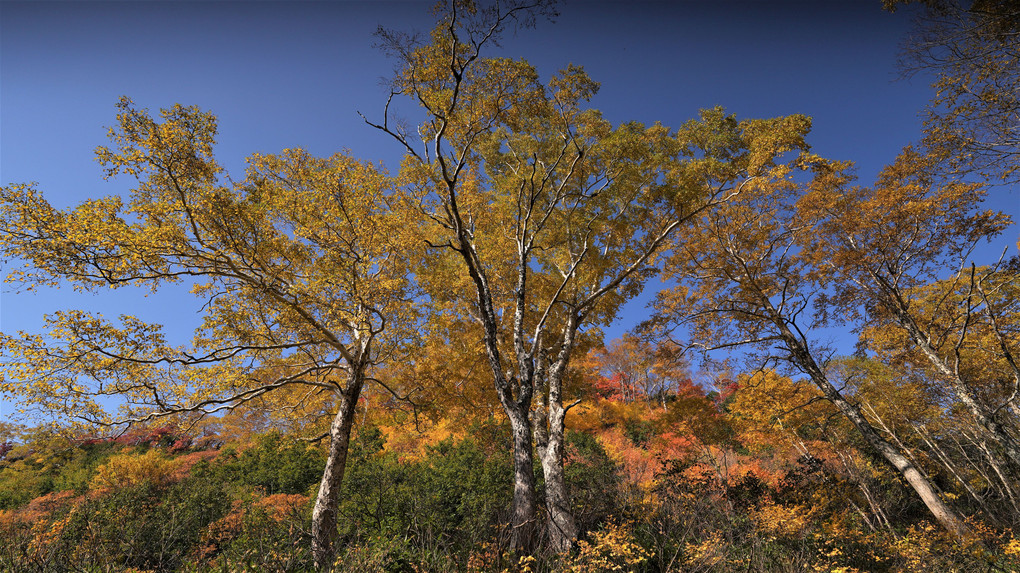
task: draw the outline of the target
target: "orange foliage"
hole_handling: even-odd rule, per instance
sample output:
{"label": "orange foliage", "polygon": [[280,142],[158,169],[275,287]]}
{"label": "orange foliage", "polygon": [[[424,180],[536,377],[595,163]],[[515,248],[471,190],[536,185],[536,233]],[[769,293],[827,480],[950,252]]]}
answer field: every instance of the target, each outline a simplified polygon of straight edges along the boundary
{"label": "orange foliage", "polygon": [[307,496],[299,494],[273,494],[256,501],[256,505],[267,512],[268,516],[273,520],[277,522],[282,522],[291,517],[301,512],[303,507],[310,500]]}
{"label": "orange foliage", "polygon": [[450,418],[442,418],[435,422],[424,421],[416,427],[405,424],[382,424],[378,426],[385,440],[385,450],[398,454],[398,459],[402,462],[410,462],[419,461],[427,455],[428,448],[448,439],[461,439],[467,435],[466,428]]}
{"label": "orange foliage", "polygon": [[83,499],[72,491],[64,491],[50,493],[34,499],[25,506],[18,509],[0,511],[0,531],[19,523],[40,523],[46,521],[54,513],[69,506],[73,506]]}
{"label": "orange foliage", "polygon": [[614,426],[596,433],[596,437],[610,459],[619,465],[621,476],[625,481],[636,485],[645,491],[649,490],[654,482],[655,476],[661,469],[661,461],[657,459],[651,451],[637,447],[624,434],[620,427]]}
{"label": "orange foliage", "polygon": [[240,535],[245,528],[246,520],[253,515],[264,515],[274,523],[283,523],[299,519],[309,501],[309,497],[298,494],[275,494],[264,497],[257,495],[254,499],[244,500],[240,499],[234,500],[231,510],[227,515],[210,524],[202,534],[203,542],[197,551],[199,559],[204,559],[215,553],[221,545]]}
{"label": "orange foliage", "polygon": [[176,468],[170,476],[170,481],[173,482],[179,481],[187,477],[195,465],[202,461],[210,461],[218,456],[220,452],[213,450],[192,452],[176,458],[174,460]]}

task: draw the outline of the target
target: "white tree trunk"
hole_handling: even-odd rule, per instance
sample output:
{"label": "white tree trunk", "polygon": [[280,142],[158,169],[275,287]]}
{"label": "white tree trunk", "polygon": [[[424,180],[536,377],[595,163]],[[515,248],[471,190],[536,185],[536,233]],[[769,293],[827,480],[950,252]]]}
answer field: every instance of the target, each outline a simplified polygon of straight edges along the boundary
{"label": "white tree trunk", "polygon": [[332,568],[336,549],[335,544],[337,536],[337,513],[343,476],[345,471],[353,423],[358,400],[364,381],[363,376],[360,372],[352,375],[342,396],[338,411],[330,427],[328,455],[312,515],[312,550],[316,569],[320,571],[328,571]]}
{"label": "white tree trunk", "polygon": [[540,453],[545,482],[545,494],[547,515],[547,530],[551,549],[559,554],[573,549],[578,534],[576,523],[571,510],[570,498],[566,488],[564,472],[564,426],[565,410],[558,400],[548,404],[548,432],[545,447],[540,449]]}

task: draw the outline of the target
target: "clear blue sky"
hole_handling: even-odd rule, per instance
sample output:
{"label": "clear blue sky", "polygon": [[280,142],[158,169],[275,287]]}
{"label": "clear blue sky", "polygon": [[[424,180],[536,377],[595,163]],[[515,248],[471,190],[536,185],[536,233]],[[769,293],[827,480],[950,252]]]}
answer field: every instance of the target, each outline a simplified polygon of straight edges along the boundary
{"label": "clear blue sky", "polygon": [[[219,160],[240,176],[245,155],[301,146],[323,156],[345,148],[356,155],[395,166],[401,149],[362,122],[357,112],[378,118],[387,93],[380,83],[393,66],[373,44],[376,27],[429,30],[431,1],[203,2],[28,2],[1,0],[0,5],[0,184],[36,181],[52,203],[65,207],[89,198],[128,191],[130,179],[103,181],[92,150],[105,142],[106,127],[114,124],[115,102],[123,94],[152,111],[176,103],[200,106],[219,115]],[[561,4],[559,19],[505,40],[499,54],[529,59],[545,77],[570,63],[582,65],[603,86],[594,103],[611,121],[656,121],[675,126],[695,116],[699,108],[721,105],[743,118],[802,113],[815,118],[810,142],[820,156],[857,161],[864,184],[905,145],[920,137],[920,112],[930,96],[927,77],[897,80],[897,48],[910,28],[909,14],[882,12],[879,0],[611,2],[576,0]],[[121,312],[168,324],[171,335],[185,341],[197,319],[198,303],[180,290],[144,297],[121,290],[101,295],[75,295],[61,290],[19,295],[5,288],[0,299],[0,330],[38,330],[42,314],[69,307],[99,310],[112,317]],[[991,205],[1020,218],[1020,194],[1001,187],[993,191]],[[631,305],[610,335],[618,336],[644,315],[641,302]],[[1001,244],[1016,243],[1015,229]],[[0,420],[11,406],[0,403]]]}

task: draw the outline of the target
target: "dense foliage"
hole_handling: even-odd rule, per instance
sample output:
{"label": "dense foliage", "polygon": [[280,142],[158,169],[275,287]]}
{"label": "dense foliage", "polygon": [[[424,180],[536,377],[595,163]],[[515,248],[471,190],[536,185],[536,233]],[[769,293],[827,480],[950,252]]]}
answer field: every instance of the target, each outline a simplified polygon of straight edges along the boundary
{"label": "dense foliage", "polygon": [[[963,545],[933,525],[923,506],[881,461],[868,453],[849,425],[832,416],[831,407],[817,402],[792,410],[778,398],[788,395],[810,400],[811,390],[772,373],[739,379],[724,398],[688,384],[663,396],[596,397],[582,406],[567,433],[566,476],[582,537],[574,553],[563,555],[541,550],[533,557],[512,552],[507,531],[510,503],[509,428],[497,419],[482,420],[453,431],[441,423],[416,429],[379,412],[355,432],[339,513],[341,548],[336,564],[340,571],[600,571],[613,569],[640,571],[1011,571],[1020,565],[1017,513],[1003,489],[958,441],[966,437],[927,425],[927,434],[902,435],[945,497],[962,510],[979,537]],[[0,553],[0,569],[12,571],[94,571],[312,570],[309,517],[324,457],[323,447],[275,432],[227,440],[212,434],[209,430],[157,427],[102,441],[40,429],[15,433],[0,464],[0,533],[7,542]],[[604,391],[615,383],[593,374],[591,381]]]}

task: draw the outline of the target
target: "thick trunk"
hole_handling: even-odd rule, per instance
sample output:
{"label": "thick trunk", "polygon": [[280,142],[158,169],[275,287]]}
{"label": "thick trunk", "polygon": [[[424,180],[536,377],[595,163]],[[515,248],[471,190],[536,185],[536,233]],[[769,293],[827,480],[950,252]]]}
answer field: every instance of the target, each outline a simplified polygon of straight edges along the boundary
{"label": "thick trunk", "polygon": [[571,503],[564,476],[564,445],[565,417],[567,409],[563,406],[562,383],[574,344],[574,338],[580,319],[575,315],[570,315],[562,334],[563,338],[556,359],[548,369],[542,368],[546,392],[544,417],[546,425],[544,447],[539,450],[544,474],[547,517],[546,529],[551,549],[559,553],[569,552],[574,547],[577,537],[577,526],[571,510]]}
{"label": "thick trunk", "polygon": [[532,443],[531,429],[527,411],[523,411],[519,408],[504,408],[510,420],[513,444],[514,490],[513,494],[510,537],[511,548],[529,555],[535,548],[537,539],[535,485],[533,466]]}
{"label": "thick trunk", "polygon": [[350,380],[342,397],[339,409],[330,427],[328,455],[312,516],[312,549],[316,568],[321,571],[328,571],[332,567],[335,553],[335,543],[337,536],[337,511],[339,503],[340,491],[348,454],[350,438],[357,403],[364,380],[360,374]]}
{"label": "thick trunk", "polygon": [[936,519],[945,529],[960,539],[965,540],[972,538],[973,534],[958,515],[947,505],[941,500],[928,479],[905,457],[890,448],[890,451],[881,451],[887,460],[898,470],[919,496]]}
{"label": "thick trunk", "polygon": [[564,426],[565,410],[557,399],[548,403],[548,425],[547,442],[540,452],[545,482],[545,494],[547,514],[547,530],[551,549],[559,553],[566,552],[572,549],[576,541],[577,535],[576,523],[571,511],[571,505],[565,482],[563,462],[564,456]]}

